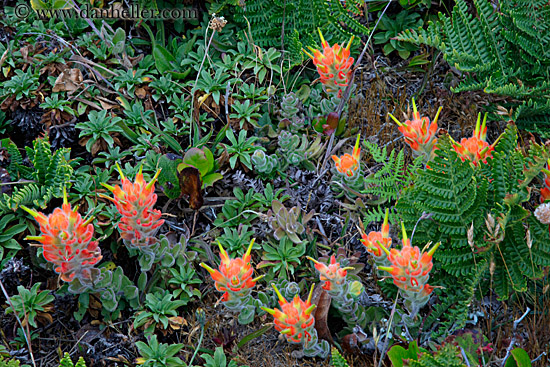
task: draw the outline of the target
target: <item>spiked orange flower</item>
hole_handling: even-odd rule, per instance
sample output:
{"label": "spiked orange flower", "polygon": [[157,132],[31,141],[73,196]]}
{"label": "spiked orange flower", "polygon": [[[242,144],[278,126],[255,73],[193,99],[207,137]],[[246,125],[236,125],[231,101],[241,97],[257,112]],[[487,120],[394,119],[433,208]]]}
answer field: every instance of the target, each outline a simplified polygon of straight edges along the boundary
{"label": "spiked orange flower", "polygon": [[311,47],[307,47],[313,52],[313,55],[303,50],[313,61],[320,76],[320,80],[324,87],[326,93],[336,93],[341,97],[342,88],[346,87],[350,81],[352,72],[351,68],[354,62],[354,58],[350,56],[350,48],[354,37],[352,37],[345,48],[335,43],[331,48],[325,40],[319,28],[319,33],[321,40],[322,52]]}
{"label": "spiked orange flower", "polygon": [[329,265],[320,262],[308,256],[307,258],[315,263],[315,268],[320,274],[320,280],[324,282],[323,289],[329,291],[337,289],[342,287],[346,280],[347,270],[353,270],[353,267],[340,267],[340,263],[336,263],[336,258],[333,254],[330,259]]}
{"label": "spiked orange flower", "polygon": [[317,335],[314,328],[315,321],[312,313],[316,306],[311,304],[311,300],[313,293],[314,285],[312,285],[308,298],[305,302],[300,299],[298,295],[294,297],[293,301],[289,302],[283,297],[274,284],[273,287],[279,299],[281,310],[277,309],[271,309],[264,307],[260,307],[265,311],[272,315],[274,318],[275,329],[281,332],[290,343],[301,343],[306,347],[311,343],[317,341]]}
{"label": "spiked orange flower", "polygon": [[543,203],[548,200],[550,199],[550,158],[547,163],[547,167],[542,170],[544,174],[544,186],[541,190],[540,195],[540,199],[541,203]]}
{"label": "spiked orange flower", "polygon": [[217,271],[203,263],[199,264],[208,271],[215,282],[216,289],[221,292],[225,292],[222,297],[222,301],[234,303],[235,307],[228,306],[232,309],[238,309],[242,306],[240,300],[245,300],[250,294],[257,281],[263,277],[263,275],[252,279],[253,269],[250,262],[252,258],[250,254],[255,240],[253,239],[242,258],[231,259],[228,254],[219,241],[221,263]]}
{"label": "spiked orange flower", "polygon": [[347,176],[352,177],[356,175],[360,168],[360,154],[361,150],[359,145],[360,139],[360,135],[358,135],[355,146],[351,155],[347,153],[339,157],[335,155],[332,155],[332,159],[334,160],[336,168],[338,172]]}
{"label": "spiked orange flower", "polygon": [[480,124],[481,118],[481,113],[479,113],[475,129],[472,137],[467,139],[463,138],[460,143],[453,142],[453,147],[463,161],[468,160],[475,166],[478,166],[479,162],[487,163],[487,159],[492,157],[492,151],[494,151],[494,147],[499,139],[492,144],[494,145],[489,145],[486,141],[487,130],[486,125],[487,114],[485,114],[482,125]]}
{"label": "spiked orange flower", "polygon": [[381,228],[381,231],[372,231],[368,234],[362,233],[361,243],[365,246],[367,251],[372,254],[375,259],[376,263],[382,262],[386,259],[386,255],[382,249],[381,245],[388,250],[391,246],[392,241],[389,235],[389,225],[388,221],[389,213],[389,209],[386,209],[384,221]]}
{"label": "spiked orange flower", "polygon": [[392,266],[388,267],[383,266],[378,268],[388,272],[393,276],[394,284],[406,292],[425,292],[429,290],[425,287],[429,278],[429,273],[433,266],[432,258],[440,243],[437,243],[430,251],[421,253],[417,246],[412,247],[407,235],[403,224],[402,223],[403,239],[403,246],[401,250],[393,249],[389,250],[382,246],[380,247],[385,251]]}
{"label": "spiked orange flower", "polygon": [[48,216],[24,206],[20,206],[35,218],[40,225],[41,236],[27,236],[26,240],[36,240],[42,244],[44,259],[56,265],[55,271],[60,275],[63,281],[70,282],[77,277],[88,280],[90,276],[90,269],[102,259],[101,251],[97,241],[92,241],[95,227],[90,223],[94,217],[84,221],[76,208],[72,209],[70,203],[68,203],[66,191],[64,189],[64,200],[61,208],[57,208]]}
{"label": "spiked orange flower", "polygon": [[152,208],[157,200],[154,184],[160,173],[160,168],[149,183],[145,183],[141,167],[136,177],[134,184],[125,177],[119,165],[116,165],[121,177],[122,187],[118,186],[114,187],[104,183],[101,184],[108,189],[114,194],[114,198],[100,194],[101,197],[111,200],[114,203],[122,218],[118,226],[125,244],[130,248],[143,248],[151,245],[156,242],[154,235],[156,231],[164,222],[161,218],[161,212]]}
{"label": "spiked orange flower", "polygon": [[438,128],[437,121],[442,108],[442,107],[439,108],[434,119],[431,123],[429,117],[421,117],[418,111],[413,97],[412,101],[413,109],[413,120],[408,120],[404,123],[399,122],[390,112],[389,116],[398,124],[399,131],[404,135],[406,144],[410,146],[416,156],[424,155],[427,162],[433,157],[437,142],[436,135]]}

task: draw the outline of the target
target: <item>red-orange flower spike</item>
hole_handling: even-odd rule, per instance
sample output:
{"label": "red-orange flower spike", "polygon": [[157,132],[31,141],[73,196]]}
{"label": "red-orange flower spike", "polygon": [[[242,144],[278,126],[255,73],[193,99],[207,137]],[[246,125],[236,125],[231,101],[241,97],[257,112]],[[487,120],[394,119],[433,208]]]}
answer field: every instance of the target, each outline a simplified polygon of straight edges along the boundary
{"label": "red-orange flower spike", "polygon": [[339,157],[335,155],[332,155],[332,159],[334,160],[336,169],[338,172],[349,177],[353,177],[357,174],[360,169],[360,154],[361,150],[359,145],[360,141],[360,134],[357,137],[355,146],[351,155],[347,153]]}
{"label": "red-orange flower spike", "polygon": [[319,33],[321,39],[322,51],[309,47],[313,55],[303,50],[313,61],[320,76],[320,80],[323,85],[326,92],[338,94],[338,97],[341,97],[342,89],[348,85],[351,78],[352,71],[351,68],[354,62],[354,58],[350,56],[350,48],[354,37],[352,37],[345,48],[335,43],[331,48],[319,29]]}
{"label": "red-orange flower spike", "polygon": [[361,242],[366,248],[368,252],[372,254],[376,262],[379,266],[387,264],[385,252],[381,248],[380,244],[388,250],[391,246],[392,241],[389,235],[389,209],[386,209],[384,221],[380,232],[372,231],[368,234],[362,233],[362,237]]}
{"label": "red-orange flower spike", "polygon": [[438,243],[431,249],[427,252],[420,253],[418,246],[412,247],[405,230],[404,225],[402,225],[403,235],[403,246],[401,250],[393,249],[389,250],[383,247],[392,266],[387,267],[382,265],[379,269],[389,272],[392,276],[395,285],[402,289],[405,293],[406,298],[408,293],[414,293],[427,292],[428,289],[425,286],[429,278],[429,274],[433,266],[432,258],[440,243]]}
{"label": "red-orange flower spike", "polygon": [[540,202],[543,203],[548,200],[550,200],[550,158],[547,163],[547,167],[542,170],[544,174],[544,186],[541,190],[540,195]]}
{"label": "red-orange flower spike", "polygon": [[134,184],[125,177],[119,165],[116,165],[121,177],[122,187],[118,186],[114,187],[103,183],[101,184],[108,189],[114,194],[114,198],[103,195],[100,196],[113,201],[117,209],[122,216],[121,220],[118,227],[125,244],[131,248],[143,248],[151,245],[156,242],[154,235],[156,231],[164,222],[161,218],[161,212],[153,208],[157,200],[154,184],[160,173],[160,168],[149,183],[145,182],[143,176],[141,167],[136,177]]}
{"label": "red-orange flower spike", "polygon": [[308,299],[306,301],[302,301],[297,294],[290,303],[283,297],[274,284],[273,287],[279,299],[281,310],[277,309],[271,309],[264,307],[260,307],[265,311],[272,315],[274,318],[275,329],[281,332],[286,337],[287,341],[294,343],[302,343],[306,347],[312,342],[318,338],[314,328],[314,318],[312,313],[316,306],[311,304],[311,300],[313,293],[314,285],[312,285]]}
{"label": "red-orange flower spike", "polygon": [[218,242],[220,250],[220,256],[221,262],[217,271],[203,263],[199,264],[208,271],[215,282],[215,286],[218,291],[223,292],[222,301],[225,302],[227,307],[233,310],[239,310],[246,303],[251,292],[256,283],[262,276],[252,279],[253,269],[250,262],[252,258],[250,254],[254,243],[254,238],[250,244],[246,252],[242,258],[231,259],[220,243]]}
{"label": "red-orange flower spike", "polygon": [[429,117],[421,117],[417,110],[414,99],[412,99],[413,109],[413,120],[408,120],[403,123],[399,122],[390,112],[389,116],[399,125],[398,129],[405,136],[405,141],[411,148],[416,156],[423,155],[428,162],[434,155],[437,141],[436,136],[438,129],[437,121],[442,108],[442,107],[439,108],[434,119],[431,123]]}
{"label": "red-orange flower spike", "polygon": [[41,236],[27,236],[27,240],[35,240],[42,243],[44,259],[56,265],[55,271],[59,274],[63,281],[70,282],[76,278],[85,279],[90,279],[90,270],[103,258],[97,241],[92,241],[95,227],[90,223],[93,218],[84,221],[76,209],[72,209],[70,203],[68,203],[66,191],[64,189],[64,201],[61,208],[57,208],[48,216],[24,206],[20,206],[34,217],[40,225]]}
{"label": "red-orange flower spike", "polygon": [[487,159],[492,157],[492,151],[494,151],[494,147],[498,141],[498,139],[490,146],[486,141],[486,135],[487,131],[486,124],[487,115],[484,116],[483,122],[481,125],[481,113],[479,113],[475,129],[472,137],[467,139],[462,137],[461,143],[453,142],[453,147],[463,161],[468,160],[475,166],[478,166],[479,162],[487,163]]}
{"label": "red-orange flower spike", "polygon": [[307,258],[315,263],[314,267],[320,274],[320,281],[325,282],[322,288],[329,291],[333,290],[337,290],[342,287],[346,280],[347,270],[351,270],[355,268],[351,267],[340,267],[340,263],[336,263],[336,258],[333,254],[330,259],[330,264],[328,265],[324,264],[308,256]]}

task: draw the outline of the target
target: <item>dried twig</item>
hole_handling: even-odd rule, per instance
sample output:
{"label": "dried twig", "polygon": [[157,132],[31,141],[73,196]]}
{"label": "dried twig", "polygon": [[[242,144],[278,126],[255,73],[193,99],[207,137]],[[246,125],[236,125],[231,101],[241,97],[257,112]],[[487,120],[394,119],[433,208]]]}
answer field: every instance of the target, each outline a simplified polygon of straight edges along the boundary
{"label": "dried twig", "polygon": [[510,355],[513,347],[516,341],[516,334],[517,328],[519,324],[530,312],[531,310],[528,306],[525,312],[519,319],[515,320],[513,324],[512,335],[513,335],[509,345],[507,349],[506,354],[504,358],[501,363],[501,367],[504,367],[506,362]]}

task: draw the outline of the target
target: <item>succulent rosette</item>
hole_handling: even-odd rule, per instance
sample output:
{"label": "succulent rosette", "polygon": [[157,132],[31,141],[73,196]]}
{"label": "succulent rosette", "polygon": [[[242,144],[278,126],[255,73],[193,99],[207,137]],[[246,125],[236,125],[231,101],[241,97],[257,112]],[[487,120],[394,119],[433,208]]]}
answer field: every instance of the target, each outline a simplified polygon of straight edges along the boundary
{"label": "succulent rosette", "polygon": [[160,169],[149,183],[145,183],[141,167],[136,177],[134,184],[125,177],[117,163],[117,168],[120,174],[122,187],[118,185],[114,187],[104,183],[101,184],[113,193],[114,198],[103,195],[101,197],[111,200],[115,205],[122,217],[118,226],[120,232],[125,244],[130,248],[139,249],[143,249],[156,243],[157,239],[154,236],[159,227],[165,222],[161,218],[162,212],[153,208],[157,200],[157,195],[154,193],[155,189],[155,183],[160,173]]}
{"label": "succulent rosette", "polygon": [[398,129],[404,136],[406,144],[410,146],[415,156],[423,156],[426,163],[433,158],[436,147],[437,140],[436,136],[438,129],[437,121],[442,108],[442,107],[439,108],[433,121],[431,123],[429,118],[425,116],[421,117],[417,109],[415,102],[413,97],[412,101],[413,109],[413,120],[406,120],[403,124],[390,113],[389,116],[399,125]]}
{"label": "succulent rosette", "polygon": [[215,286],[217,290],[224,293],[221,300],[230,310],[239,311],[248,303],[250,295],[257,281],[263,277],[263,275],[256,278],[252,278],[254,270],[250,262],[252,258],[250,254],[254,243],[253,239],[242,258],[237,258],[231,259],[219,241],[218,243],[220,250],[220,256],[221,262],[217,271],[203,263],[199,264],[208,271],[215,282]]}
{"label": "succulent rosette", "polygon": [[348,86],[351,79],[352,70],[352,66],[354,62],[354,58],[350,56],[350,48],[354,37],[351,38],[345,48],[335,43],[332,48],[324,38],[320,30],[319,33],[321,39],[322,51],[309,47],[313,54],[308,53],[307,51],[303,50],[313,61],[320,76],[320,80],[326,92],[332,94],[336,94],[341,98],[342,89]]}
{"label": "succulent rosette", "polygon": [[462,138],[461,143],[453,142],[453,147],[459,155],[463,162],[467,160],[471,162],[474,166],[478,166],[480,162],[487,163],[487,159],[492,157],[492,151],[494,151],[494,147],[498,141],[498,139],[490,146],[486,141],[487,132],[486,123],[487,115],[485,115],[482,124],[481,121],[481,112],[478,117],[475,129],[472,137],[468,138]]}
{"label": "succulent rosette", "polygon": [[68,202],[66,193],[64,189],[64,200],[61,208],[57,208],[48,216],[24,206],[20,206],[34,217],[40,226],[40,236],[29,236],[25,239],[39,241],[42,245],[44,259],[56,265],[55,270],[63,281],[70,282],[77,278],[84,281],[91,278],[91,269],[103,258],[97,241],[92,241],[94,228],[91,222],[93,218],[84,220],[75,207],[73,210]]}

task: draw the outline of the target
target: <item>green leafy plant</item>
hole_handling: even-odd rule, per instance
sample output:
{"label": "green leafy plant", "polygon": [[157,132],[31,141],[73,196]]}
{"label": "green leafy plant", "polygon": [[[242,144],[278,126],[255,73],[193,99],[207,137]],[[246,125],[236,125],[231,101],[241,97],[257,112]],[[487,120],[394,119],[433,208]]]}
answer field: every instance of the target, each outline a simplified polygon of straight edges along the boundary
{"label": "green leafy plant", "polygon": [[176,288],[172,291],[173,297],[185,303],[181,305],[185,305],[195,297],[200,299],[202,295],[200,290],[195,285],[203,283],[198,277],[195,270],[188,262],[178,264],[178,268],[174,267],[168,268],[172,277],[168,280],[168,284]]}
{"label": "green leafy plant", "polygon": [[20,362],[19,361],[15,359],[11,359],[5,360],[3,356],[0,355],[0,367],[18,367],[20,366]]}
{"label": "green leafy plant", "polygon": [[236,139],[232,130],[228,129],[226,133],[226,137],[232,145],[224,144],[225,149],[230,157],[229,159],[230,167],[234,169],[238,161],[247,168],[251,170],[253,169],[251,161],[251,155],[257,150],[266,151],[263,147],[254,145],[254,142],[259,139],[255,136],[248,138],[246,137],[247,131],[242,129],[239,133],[238,139]]}
{"label": "green leafy plant", "polygon": [[134,98],[136,86],[148,81],[151,79],[151,75],[146,75],[146,70],[140,69],[128,69],[127,71],[119,70],[114,78],[114,85],[116,90],[124,89],[124,90],[129,97]]}
{"label": "green leafy plant", "polygon": [[145,329],[144,331],[146,336],[151,336],[156,328],[160,326],[165,330],[167,330],[170,324],[170,318],[178,315],[176,310],[188,302],[181,300],[173,300],[174,295],[167,291],[163,292],[148,293],[146,296],[144,306],[145,310],[141,311],[137,313],[134,322],[134,327],[138,328],[145,325]]}
{"label": "green leafy plant", "polygon": [[450,16],[439,13],[439,20],[428,23],[427,29],[408,30],[400,34],[397,40],[432,46],[440,50],[449,64],[465,73],[465,78],[452,90],[456,92],[478,90],[493,94],[512,97],[516,101],[502,104],[509,112],[503,114],[516,122],[520,127],[544,133],[544,129],[550,122],[550,101],[547,97],[550,91],[548,76],[550,68],[550,56],[547,51],[550,47],[550,39],[547,35],[550,29],[550,4],[542,0],[505,0],[500,2],[497,12],[489,0],[478,0],[474,1],[478,16],[471,15],[467,1],[458,0]]}
{"label": "green leafy plant", "polygon": [[107,110],[103,110],[99,112],[95,111],[91,111],[89,115],[88,114],[89,121],[76,124],[76,128],[81,130],[79,137],[87,137],[86,149],[93,154],[99,150],[102,144],[106,144],[109,148],[113,148],[114,140],[111,134],[123,132],[122,128],[117,123],[121,121],[121,117],[112,117],[111,115],[107,115]]}
{"label": "green leafy plant", "polygon": [[56,110],[69,113],[70,115],[74,115],[77,113],[70,107],[71,101],[64,99],[59,99],[59,93],[53,93],[50,97],[46,97],[44,101],[40,106],[42,108],[48,110]]}
{"label": "green leafy plant", "polygon": [[61,359],[59,363],[59,367],[86,367],[86,365],[85,361],[83,357],[79,357],[79,358],[76,364],[73,363],[69,353],[65,352],[63,358]]}
{"label": "green leafy plant", "polygon": [[289,279],[289,273],[293,275],[297,267],[297,266],[301,264],[301,259],[306,251],[306,243],[302,242],[297,244],[293,243],[288,237],[284,236],[280,241],[275,242],[271,241],[262,243],[263,252],[262,261],[258,264],[258,268],[268,267],[269,269],[268,279],[273,279],[277,277],[280,277],[284,279]]}
{"label": "green leafy plant", "polygon": [[40,314],[45,315],[49,310],[48,305],[56,298],[47,291],[38,291],[41,284],[40,282],[33,284],[30,290],[22,286],[17,286],[18,294],[10,297],[11,305],[5,310],[6,314],[10,314],[15,312],[18,317],[23,321],[23,326],[27,324],[35,328],[38,327],[35,318]]}
{"label": "green leafy plant", "polygon": [[332,347],[331,350],[331,366],[334,367],[349,367],[349,365],[347,361],[340,353],[336,347]]}
{"label": "green leafy plant", "polygon": [[243,128],[245,122],[255,125],[257,120],[261,117],[261,114],[257,112],[260,106],[259,104],[250,104],[250,100],[245,100],[244,103],[237,101],[231,105],[231,106],[235,113],[230,114],[230,118],[238,119],[239,121],[240,128]]}
{"label": "green leafy plant", "polygon": [[183,347],[183,344],[171,344],[159,343],[155,334],[148,341],[148,343],[140,341],[136,342],[136,346],[141,356],[141,357],[137,359],[137,364],[146,367],[182,367],[187,365],[180,358],[175,356],[180,352]]}
{"label": "green leafy plant", "polygon": [[410,12],[406,10],[403,10],[393,18],[388,15],[383,15],[379,13],[380,22],[378,27],[379,32],[375,33],[374,38],[375,44],[384,44],[383,49],[384,54],[388,55],[396,50],[402,59],[407,59],[410,55],[411,52],[417,50],[418,46],[405,42],[396,40],[395,37],[400,33],[406,29],[417,28],[422,26],[423,22],[418,13],[414,12]]}
{"label": "green leafy plant", "polygon": [[[213,356],[207,353],[202,354],[201,356],[205,361],[205,367],[239,367],[236,361],[231,360],[228,364],[227,358],[224,353],[223,347],[217,347],[215,351]],[[248,367],[246,366],[239,366],[242,367]]]}
{"label": "green leafy plant", "polygon": [[32,68],[28,68],[27,71],[19,70],[15,70],[15,74],[12,78],[5,82],[3,84],[2,96],[8,96],[13,95],[17,101],[21,100],[23,97],[27,98],[31,98],[34,92],[38,89],[39,85],[38,79],[38,75],[32,71]]}
{"label": "green leafy plant", "polygon": [[251,157],[251,161],[254,165],[254,170],[260,174],[268,177],[276,172],[278,165],[278,157],[275,155],[267,155],[264,151],[260,150],[256,150]]}

